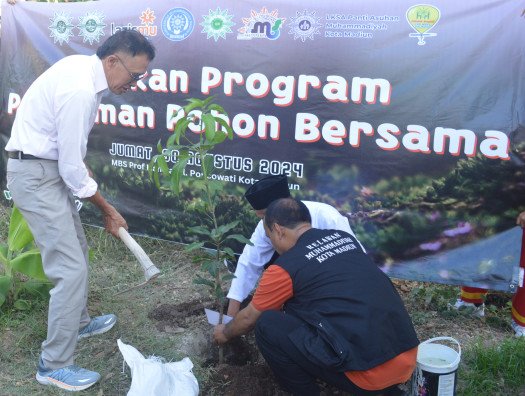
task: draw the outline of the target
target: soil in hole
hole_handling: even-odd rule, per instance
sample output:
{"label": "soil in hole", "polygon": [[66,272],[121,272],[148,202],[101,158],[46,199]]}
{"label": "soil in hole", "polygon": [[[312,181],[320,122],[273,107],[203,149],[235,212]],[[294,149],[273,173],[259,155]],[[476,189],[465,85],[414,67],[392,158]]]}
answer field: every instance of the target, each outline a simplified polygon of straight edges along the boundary
{"label": "soil in hole", "polygon": [[[201,389],[201,394],[206,395],[237,396],[291,396],[291,394],[283,391],[278,385],[270,368],[264,362],[252,365],[240,366],[233,366],[225,364],[216,366],[213,376],[206,386]],[[320,392],[320,396],[352,396],[350,393],[342,391],[321,381],[317,381]]]}
{"label": "soil in hole", "polygon": [[[156,322],[157,330],[164,332],[173,332],[173,329],[180,329],[188,338],[201,340],[205,344],[193,347],[193,351],[210,370],[212,374],[211,378],[201,385],[201,395],[227,395],[274,396],[283,395],[274,379],[273,373],[260,354],[256,345],[253,333],[238,338],[223,346],[223,364],[218,365],[219,347],[211,341],[211,327],[207,322],[204,312],[204,307],[212,307],[211,301],[191,301],[178,304],[161,304],[149,313],[148,317]],[[196,357],[190,353],[190,358]]]}
{"label": "soil in hole", "polygon": [[289,395],[280,390],[269,367],[265,364],[238,366],[224,364],[216,367],[211,379],[206,387],[200,390],[203,395],[212,395],[235,396],[245,395],[256,396],[274,396]]}
{"label": "soil in hole", "polygon": [[[225,364],[235,366],[241,366],[253,364],[262,359],[252,337],[240,337],[229,342],[223,346],[223,360]],[[212,354],[205,362],[205,366],[216,366],[219,362],[219,348],[215,344],[212,349]]]}
{"label": "soil in hole", "polygon": [[[193,353],[189,353],[190,359],[197,356],[209,369],[212,374],[205,384],[200,384],[201,388],[200,393],[204,395],[243,396],[285,396],[290,394],[281,390],[275,379],[273,373],[258,350],[253,332],[232,341],[223,346],[223,364],[218,364],[218,346],[211,341],[211,328],[206,319],[203,308],[212,306],[211,301],[190,301],[179,304],[162,304],[151,311],[147,317],[157,322],[156,326],[159,331],[166,332],[173,332],[173,329],[179,329],[193,340],[198,339],[203,340],[204,344],[193,348]],[[348,394],[319,381],[322,396]]]}
{"label": "soil in hole", "polygon": [[191,301],[187,302],[184,302],[180,304],[162,304],[152,310],[148,315],[149,318],[156,321],[156,327],[159,331],[166,332],[180,332],[176,329],[183,329],[189,326],[193,322],[195,321],[196,317],[204,315],[204,307],[210,305],[199,301]]}
{"label": "soil in hole", "polygon": [[[199,339],[206,345],[201,345],[197,348],[194,348],[194,352],[198,354],[205,366],[216,366],[219,362],[218,346],[211,341],[212,333],[212,327],[207,323],[203,308],[212,306],[211,301],[190,301],[179,304],[164,304],[160,305],[150,312],[148,317],[156,321],[156,329],[162,332],[174,333],[191,333],[195,339]],[[253,336],[249,335],[234,339],[223,347],[223,353],[224,363],[236,366],[246,365],[262,359],[255,344]]]}

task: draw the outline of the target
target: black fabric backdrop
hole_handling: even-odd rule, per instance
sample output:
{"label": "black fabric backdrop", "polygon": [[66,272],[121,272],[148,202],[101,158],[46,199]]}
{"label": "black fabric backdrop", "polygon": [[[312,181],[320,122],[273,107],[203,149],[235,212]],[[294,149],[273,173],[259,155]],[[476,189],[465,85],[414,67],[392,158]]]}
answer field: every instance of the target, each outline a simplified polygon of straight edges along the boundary
{"label": "black fabric backdrop", "polygon": [[[516,1],[469,0],[458,2],[439,0],[426,5],[401,1],[269,1],[174,2],[152,0],[147,3],[103,0],[94,2],[65,4],[29,2],[2,6],[2,41],[0,49],[0,138],[5,146],[19,101],[33,80],[58,59],[75,53],[92,54],[105,38],[120,29],[139,29],[159,50],[146,79],[139,84],[136,92],[119,96],[109,94],[103,100],[90,140],[87,160],[102,191],[128,219],[131,232],[186,243],[197,238],[184,230],[202,221],[191,209],[199,199],[191,190],[179,198],[157,191],[147,176],[147,166],[159,140],[165,141],[173,129],[172,113],[189,98],[214,95],[227,112],[235,133],[234,140],[219,147],[214,155],[216,171],[213,177],[222,181],[225,197],[222,216],[242,218],[240,232],[250,235],[256,220],[240,197],[253,181],[270,174],[287,173],[295,197],[327,202],[348,215],[352,227],[377,262],[394,277],[513,290],[516,286],[521,230],[512,228],[519,210],[525,210],[523,170],[525,43],[523,5]],[[100,224],[95,210],[86,204],[80,209],[85,223]],[[0,179],[7,203],[4,155]],[[188,177],[196,177],[198,168],[189,164]]]}

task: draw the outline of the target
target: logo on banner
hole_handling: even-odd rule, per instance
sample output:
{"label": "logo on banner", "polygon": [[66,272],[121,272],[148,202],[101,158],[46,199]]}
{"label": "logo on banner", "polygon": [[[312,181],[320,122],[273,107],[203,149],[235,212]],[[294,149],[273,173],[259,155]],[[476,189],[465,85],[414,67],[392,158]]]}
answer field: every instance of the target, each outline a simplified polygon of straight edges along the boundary
{"label": "logo on banner", "polygon": [[73,36],[72,30],[75,27],[72,22],[72,17],[65,13],[61,12],[59,13],[54,13],[54,17],[50,18],[51,24],[48,28],[51,30],[50,37],[54,38],[54,43],[59,43],[60,46],[65,42],[69,42],[69,38]]}
{"label": "logo on banner", "polygon": [[181,41],[187,38],[193,31],[195,23],[193,15],[185,8],[173,8],[164,15],[161,26],[163,34],[171,41]]}
{"label": "logo on banner", "polygon": [[270,14],[265,6],[259,13],[253,10],[252,10],[249,18],[242,18],[244,26],[238,30],[239,32],[237,39],[244,40],[261,39],[277,40],[280,36],[282,26],[286,19],[286,18],[278,18],[278,10],[274,10]]}
{"label": "logo on banner", "polygon": [[416,5],[409,8],[406,13],[406,18],[411,27],[417,32],[415,33],[410,33],[408,37],[418,37],[418,45],[426,45],[425,38],[436,36],[438,33],[429,33],[430,30],[436,25],[440,18],[440,10],[432,5],[420,4],[421,5]]}
{"label": "logo on banner", "polygon": [[87,13],[85,16],[79,18],[79,25],[77,25],[80,31],[79,36],[83,37],[83,42],[89,41],[90,45],[92,45],[94,41],[99,42],[101,36],[105,35],[104,32],[104,27],[107,26],[103,23],[105,18],[103,14],[97,11]]}
{"label": "logo on banner", "polygon": [[111,24],[111,33],[112,35],[119,31],[124,30],[136,30],[145,36],[149,36],[152,37],[157,35],[157,25],[153,25],[156,18],[154,11],[148,8],[144,11],[143,10],[139,18],[141,25],[132,25],[130,21],[127,25],[118,25],[113,22]]}
{"label": "logo on banner", "polygon": [[236,24],[232,21],[233,15],[228,15],[228,10],[221,10],[219,7],[214,11],[210,9],[208,15],[203,15],[203,21],[199,24],[204,27],[201,32],[207,34],[207,39],[213,38],[216,43],[220,37],[226,40],[226,33],[233,33],[231,27]]}
{"label": "logo on banner", "polygon": [[315,35],[320,33],[320,27],[322,26],[320,22],[320,17],[316,17],[316,12],[309,13],[306,9],[301,13],[296,11],[296,16],[290,18],[289,33],[294,35],[294,40],[301,39],[302,42],[304,42],[308,39],[313,40]]}

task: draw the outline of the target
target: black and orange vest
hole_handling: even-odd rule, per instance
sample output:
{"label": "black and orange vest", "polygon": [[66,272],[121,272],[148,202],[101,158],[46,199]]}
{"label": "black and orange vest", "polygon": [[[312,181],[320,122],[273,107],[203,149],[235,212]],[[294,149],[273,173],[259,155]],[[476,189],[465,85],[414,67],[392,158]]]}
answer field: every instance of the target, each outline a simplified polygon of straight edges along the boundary
{"label": "black and orange vest", "polygon": [[293,282],[293,297],[284,304],[284,311],[301,319],[306,323],[288,336],[301,352],[313,363],[342,372],[355,370],[360,371],[371,369],[415,347],[419,344],[413,325],[401,299],[390,280],[363,251],[357,241],[350,234],[336,230],[310,229],[301,236],[295,246],[277,259],[275,263],[288,272]]}

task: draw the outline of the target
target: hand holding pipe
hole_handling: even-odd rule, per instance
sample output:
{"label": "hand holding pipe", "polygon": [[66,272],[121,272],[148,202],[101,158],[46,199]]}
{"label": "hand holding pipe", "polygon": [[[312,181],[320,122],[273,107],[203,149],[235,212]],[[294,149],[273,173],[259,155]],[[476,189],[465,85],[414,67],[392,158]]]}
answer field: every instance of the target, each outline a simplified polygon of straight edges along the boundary
{"label": "hand holding pipe", "polygon": [[142,266],[145,275],[146,283],[152,279],[156,278],[160,273],[160,271],[152,262],[145,252],[123,227],[120,227],[118,231],[119,237],[133,254]]}

